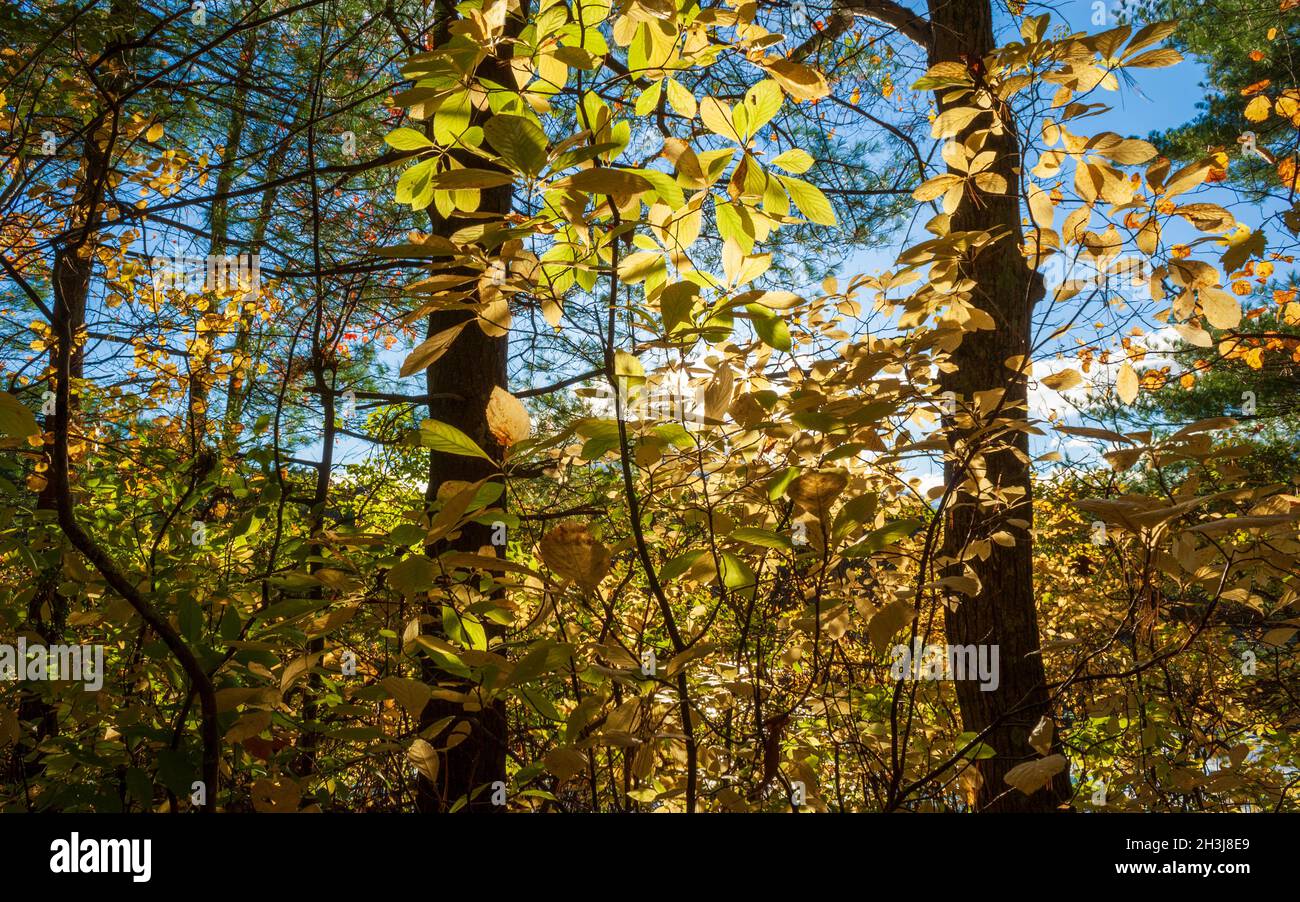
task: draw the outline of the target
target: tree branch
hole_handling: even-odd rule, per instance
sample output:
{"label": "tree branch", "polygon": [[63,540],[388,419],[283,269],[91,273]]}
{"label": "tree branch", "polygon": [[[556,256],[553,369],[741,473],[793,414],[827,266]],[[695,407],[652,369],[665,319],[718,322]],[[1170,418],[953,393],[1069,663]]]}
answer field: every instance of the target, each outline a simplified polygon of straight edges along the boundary
{"label": "tree branch", "polygon": [[799,60],[811,54],[827,43],[832,42],[847,31],[858,17],[872,19],[891,27],[924,50],[930,50],[933,38],[932,26],[925,17],[892,0],[842,0],[837,3],[825,27],[816,33],[792,52],[790,58]]}

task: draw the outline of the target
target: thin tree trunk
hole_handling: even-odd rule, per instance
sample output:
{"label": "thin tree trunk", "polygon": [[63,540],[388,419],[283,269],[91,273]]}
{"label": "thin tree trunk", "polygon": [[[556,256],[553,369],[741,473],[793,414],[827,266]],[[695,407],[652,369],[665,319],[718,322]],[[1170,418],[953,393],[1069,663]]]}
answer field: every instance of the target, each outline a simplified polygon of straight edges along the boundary
{"label": "thin tree trunk", "polygon": [[[446,812],[462,798],[468,799],[463,811],[500,811],[492,802],[491,783],[506,780],[507,728],[504,701],[498,699],[469,714],[461,703],[434,698],[426,706],[419,721],[422,729],[449,715],[470,726],[469,737],[443,754],[436,783],[420,777],[416,799],[417,811]],[[451,424],[472,438],[496,463],[503,459],[503,450],[489,433],[485,409],[493,388],[507,386],[508,336],[490,337],[472,321],[460,333],[446,353],[427,370],[428,411],[432,419]],[[439,487],[450,480],[471,482],[499,476],[497,465],[480,458],[430,451],[426,503],[436,500]],[[505,549],[491,545],[492,528],[486,524],[468,523],[455,540],[440,542],[426,549],[430,556],[451,549],[475,552],[487,546],[499,555]],[[504,215],[512,209],[512,188],[508,185],[481,191],[480,211]],[[457,310],[433,312],[427,321],[430,335],[475,318],[474,314]],[[497,56],[485,57],[476,75],[501,84],[509,83],[508,63]],[[436,41],[445,41],[453,16],[450,3],[440,2]],[[426,660],[423,676],[427,683],[457,683],[456,677],[440,671]],[[447,236],[466,223],[453,218],[447,222],[431,211],[433,231]],[[442,602],[432,602],[426,612],[440,626]],[[517,34],[522,22],[512,16],[507,19],[507,34]],[[484,622],[489,639],[502,634],[501,626]],[[481,125],[488,114],[475,110],[470,124]],[[463,165],[484,167],[483,161],[472,158]],[[474,686],[462,682],[463,691],[474,691]]]}
{"label": "thin tree trunk", "polygon": [[[987,481],[1010,498],[1008,503],[993,510],[965,491],[956,493],[945,524],[944,555],[955,556],[972,542],[988,539],[995,531],[1006,530],[1016,541],[1008,548],[991,541],[987,560],[969,560],[982,585],[974,597],[960,597],[955,608],[946,612],[947,641],[955,645],[997,645],[1001,680],[996,691],[983,691],[978,680],[958,680],[955,686],[966,731],[990,731],[985,740],[997,753],[976,763],[982,780],[975,807],[981,811],[1051,811],[1070,798],[1069,778],[1062,772],[1047,789],[1028,797],[1005,783],[1005,774],[1014,766],[1040,756],[1028,745],[1028,737],[1040,718],[1050,713],[1040,646],[1033,582],[1031,528],[1010,522],[1032,523],[1032,485],[1027,433],[1016,428],[994,437],[998,449],[980,456]],[[956,368],[940,377],[943,390],[954,392],[959,406],[972,405],[976,391],[1005,390],[1000,417],[1021,420],[1027,416],[1027,383],[1025,375],[1006,366],[1006,361],[1029,355],[1031,318],[1037,279],[1022,257],[1020,149],[1013,123],[1006,121],[1002,135],[990,135],[984,148],[997,151],[992,170],[1007,179],[1007,194],[966,196],[952,217],[951,230],[999,231],[1003,236],[965,265],[965,273],[976,282],[973,303],[994,318],[997,328],[967,333],[951,359]],[[973,65],[995,47],[990,0],[930,0],[930,64],[950,61]],[[955,473],[965,435],[954,429],[950,434],[957,447],[946,468],[948,481],[967,479],[970,470]],[[988,116],[976,119],[975,128],[988,127]]]}
{"label": "thin tree trunk", "polygon": [[[230,198],[228,194],[236,178],[247,118],[239,97],[232,96],[232,109],[223,147],[224,164],[218,176],[215,195],[210,212],[209,260],[226,254],[229,241]],[[212,385],[211,363],[219,352],[214,344],[206,355],[188,357],[190,368],[188,379],[191,452],[195,454],[206,445],[210,419],[208,410]],[[247,81],[258,43],[258,29],[249,33],[243,48],[234,83],[241,85]],[[207,290],[219,291],[223,285],[204,285]],[[225,267],[217,267],[218,274],[225,272]]]}

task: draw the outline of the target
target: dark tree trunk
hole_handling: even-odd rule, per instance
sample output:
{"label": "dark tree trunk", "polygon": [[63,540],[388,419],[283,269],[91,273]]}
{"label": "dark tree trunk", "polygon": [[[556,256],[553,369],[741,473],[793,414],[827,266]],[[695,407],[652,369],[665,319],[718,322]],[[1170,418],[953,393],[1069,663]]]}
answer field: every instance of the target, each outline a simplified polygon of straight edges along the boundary
{"label": "dark tree trunk", "polygon": [[[980,457],[988,482],[1011,499],[995,510],[966,492],[957,493],[947,516],[943,554],[950,556],[1002,529],[1016,539],[1010,548],[991,542],[987,560],[970,560],[982,585],[974,597],[959,596],[957,606],[946,613],[947,642],[956,645],[997,645],[999,650],[1000,683],[996,691],[982,691],[978,680],[957,680],[956,689],[965,728],[978,733],[991,728],[986,740],[997,756],[977,762],[982,781],[975,807],[982,811],[1051,811],[1070,798],[1068,775],[1060,773],[1048,789],[1028,797],[1006,784],[1004,776],[1014,766],[1040,756],[1028,745],[1029,735],[1041,717],[1051,714],[1042,663],[1033,582],[1030,528],[1011,524],[1012,519],[1032,524],[1032,491],[1027,434],[1017,428],[980,441],[997,449]],[[976,392],[1005,389],[1001,418],[1023,420],[1026,416],[1027,381],[1023,374],[1005,366],[1008,360],[1029,355],[1031,319],[1038,279],[1022,257],[1020,150],[1013,124],[1008,120],[1001,135],[990,135],[984,148],[998,152],[992,169],[1007,179],[1006,195],[967,194],[951,219],[951,231],[996,230],[1003,236],[967,263],[964,272],[976,282],[973,304],[993,317],[997,328],[967,333],[952,357],[955,369],[941,376],[941,388],[954,393],[959,407],[971,405]],[[955,62],[973,66],[995,47],[990,0],[930,0],[931,38],[930,63]],[[963,455],[962,430],[949,432],[956,449],[945,467],[949,484],[969,474],[956,472]],[[988,127],[988,115],[976,119],[974,128]]]}
{"label": "dark tree trunk", "polygon": [[[489,433],[486,411],[493,388],[507,386],[508,336],[490,337],[478,326],[473,310],[437,310],[428,318],[428,336],[468,321],[448,350],[426,372],[429,417],[456,427],[477,443],[496,462],[503,460],[503,450]],[[505,706],[502,700],[489,702],[473,712],[460,702],[434,699],[427,704],[419,721],[422,729],[448,716],[456,719],[433,741],[437,748],[458,724],[468,724],[469,736],[442,755],[436,783],[420,776],[416,801],[418,811],[446,812],[463,798],[468,800],[461,811],[503,811],[492,802],[492,783],[506,780],[507,730]],[[500,476],[498,465],[480,458],[430,451],[426,503],[435,501],[440,486],[449,481],[471,482]],[[500,556],[505,549],[492,545],[492,527],[469,522],[455,539],[441,541],[426,549],[430,556],[448,550],[476,552],[487,546]],[[503,216],[512,210],[512,186],[482,190],[479,211]],[[508,63],[497,56],[487,56],[479,66],[477,76],[501,84],[509,83]],[[476,686],[440,670],[426,659],[423,675],[425,682],[452,685],[460,691],[475,692]],[[471,221],[454,218],[446,221],[431,210],[432,227],[436,233],[448,236]],[[444,41],[453,16],[450,3],[439,3],[440,20],[435,40]],[[426,611],[433,619],[435,633],[441,628],[441,601],[435,598]],[[505,28],[508,35],[518,34],[522,22],[510,15]],[[489,639],[502,633],[499,625],[483,622]],[[471,115],[471,123],[481,125],[489,114],[476,109]],[[466,156],[462,163],[473,168],[486,166],[483,160]],[[526,15],[527,3],[518,15]]]}
{"label": "dark tree trunk", "polygon": [[[476,712],[467,712],[461,703],[436,699],[428,703],[421,718],[421,729],[449,715],[470,726],[469,737],[443,755],[436,785],[421,777],[416,806],[422,811],[446,811],[464,796],[470,799],[465,811],[501,810],[492,804],[490,783],[506,780],[506,721],[504,701],[488,703]],[[448,352],[427,372],[429,394],[451,393],[464,400],[430,400],[429,409],[431,418],[451,424],[471,437],[493,460],[501,460],[501,451],[488,432],[485,413],[493,386],[505,386],[507,338],[490,338],[474,323],[463,329]],[[430,451],[428,499],[436,497],[437,487],[450,480],[472,482],[494,476],[496,467],[482,459]],[[491,526],[469,522],[457,538],[430,549],[430,554],[451,549],[475,552],[487,545],[499,553],[505,550],[491,545]],[[474,691],[474,686],[439,670],[426,660],[425,682],[456,683],[461,691]],[[510,188],[483,191],[483,209],[509,209]],[[467,314],[440,311],[429,318],[431,335],[464,320]],[[435,599],[427,612],[439,624],[442,603]],[[499,635],[501,627],[485,622],[488,637]],[[444,740],[453,727],[448,727],[441,735]]]}
{"label": "dark tree trunk", "polygon": [[[109,107],[86,126],[78,174],[80,182],[69,212],[67,232],[56,240],[51,276],[54,298],[50,328],[57,340],[50,346],[47,372],[49,391],[57,392],[62,341],[72,345],[67,362],[67,379],[75,383],[84,376],[84,347],[77,341],[86,324],[86,307],[94,265],[95,241],[118,128],[117,92],[121,86],[121,77],[109,78]],[[60,590],[63,554],[52,552],[52,566],[38,575],[36,589],[27,606],[27,626],[40,635],[46,644],[62,642],[71,602]],[[29,765],[25,762],[46,738],[58,732],[57,710],[36,693],[25,690],[21,693],[18,715],[21,720],[37,722],[36,733],[16,745],[17,767],[31,777],[42,772],[44,765],[40,754]],[[52,472],[46,471],[47,481],[38,494],[36,509],[52,516],[58,509],[58,488]],[[71,424],[54,413],[45,415],[45,431],[68,430]],[[80,406],[75,386],[68,386],[68,420],[72,420]]]}

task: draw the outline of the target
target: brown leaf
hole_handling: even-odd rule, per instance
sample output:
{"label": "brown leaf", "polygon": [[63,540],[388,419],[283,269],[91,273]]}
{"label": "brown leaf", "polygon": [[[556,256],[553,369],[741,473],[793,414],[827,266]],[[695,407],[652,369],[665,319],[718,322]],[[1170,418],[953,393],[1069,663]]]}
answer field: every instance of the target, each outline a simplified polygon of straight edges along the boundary
{"label": "brown leaf", "polygon": [[868,625],[868,633],[872,643],[878,653],[883,653],[888,647],[893,636],[915,618],[916,613],[911,602],[899,599],[885,606],[874,615]]}
{"label": "brown leaf", "polygon": [[523,403],[508,392],[498,386],[493,388],[487,405],[486,416],[489,432],[501,447],[508,448],[527,438],[531,431],[531,423],[529,415]]}
{"label": "brown leaf", "polygon": [[255,811],[262,813],[290,813],[296,811],[301,795],[300,787],[294,780],[285,777],[259,779],[253,782],[250,793]]}
{"label": "brown leaf", "polygon": [[1022,763],[1011,769],[1005,776],[1005,782],[1029,796],[1048,786],[1055,775],[1063,771],[1067,765],[1067,759],[1061,754],[1054,754],[1043,758]]}
{"label": "brown leaf", "polygon": [[806,510],[817,515],[820,519],[825,520],[831,503],[843,492],[847,485],[848,479],[847,473],[842,470],[829,470],[802,474],[791,483],[788,489],[789,496]]}
{"label": "brown leaf", "polygon": [[431,744],[423,739],[415,738],[408,750],[407,757],[422,775],[431,782],[436,782],[439,766],[438,754]]}
{"label": "brown leaf", "polygon": [[408,356],[401,367],[400,376],[405,377],[426,369],[435,361],[445,354],[466,324],[461,324],[435,334],[416,347]]}
{"label": "brown leaf", "polygon": [[1044,715],[1038,722],[1031,733],[1028,741],[1030,746],[1041,755],[1049,755],[1054,735],[1054,726],[1052,721]]}
{"label": "brown leaf", "polygon": [[588,591],[593,590],[605,576],[610,564],[610,551],[591,535],[586,524],[574,521],[567,521],[550,530],[542,539],[539,549],[540,556],[550,569],[559,575],[575,582]]}

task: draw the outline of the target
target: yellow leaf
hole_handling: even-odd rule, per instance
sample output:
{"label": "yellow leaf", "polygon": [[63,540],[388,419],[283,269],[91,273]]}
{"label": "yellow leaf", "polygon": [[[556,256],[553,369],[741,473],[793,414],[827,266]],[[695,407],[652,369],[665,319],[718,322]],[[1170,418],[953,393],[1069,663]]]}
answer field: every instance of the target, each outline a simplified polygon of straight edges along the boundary
{"label": "yellow leaf", "polygon": [[150,142],[156,142],[164,135],[164,126],[160,123],[154,123],[148,130],[146,134],[146,140]]}
{"label": "yellow leaf", "polygon": [[1008,771],[1004,778],[1006,783],[1028,796],[1048,786],[1054,776],[1066,768],[1067,760],[1061,754],[1054,754],[1047,757],[1022,763]]}
{"label": "yellow leaf", "polygon": [[498,337],[508,334],[511,326],[512,318],[507,300],[501,297],[497,298],[484,305],[477,315],[477,323],[485,334],[492,337]]}
{"label": "yellow leaf", "polygon": [[1041,755],[1047,756],[1050,751],[1054,733],[1054,726],[1051,720],[1044,716],[1039,721],[1031,733],[1029,739],[1030,746]]}
{"label": "yellow leaf", "polygon": [[431,691],[428,685],[418,680],[393,676],[381,680],[379,685],[412,716],[418,718],[421,714],[431,697]]}
{"label": "yellow leaf", "polygon": [[1034,223],[1040,228],[1051,229],[1054,219],[1054,208],[1049,195],[1036,185],[1030,185],[1029,190],[1028,203]]}
{"label": "yellow leaf", "polygon": [[1131,404],[1138,396],[1140,382],[1135,370],[1126,362],[1119,369],[1116,381],[1116,391],[1122,403]]}
{"label": "yellow leaf", "polygon": [[932,125],[932,137],[938,139],[951,137],[956,135],[969,125],[977,116],[986,111],[971,107],[960,107],[946,110],[937,117]]}
{"label": "yellow leaf", "polygon": [[297,782],[287,777],[260,778],[253,782],[250,788],[250,794],[255,812],[260,813],[280,813],[296,811],[301,799],[301,790]]}
{"label": "yellow leaf", "polygon": [[1240,304],[1234,296],[1218,288],[1203,285],[1199,290],[1199,298],[1207,321],[1216,328],[1223,329],[1235,328],[1240,322],[1242,315]]}
{"label": "yellow leaf", "polygon": [[768,72],[791,98],[797,101],[812,100],[827,96],[830,92],[828,84],[822,73],[808,66],[788,60],[777,60],[764,65]]}
{"label": "yellow leaf", "polygon": [[738,141],[738,136],[732,122],[732,110],[729,105],[711,96],[703,98],[699,111],[705,126],[716,135]]}
{"label": "yellow leaf", "polygon": [[846,488],[848,481],[848,474],[842,470],[829,470],[818,472],[810,472],[802,474],[791,483],[788,489],[788,495],[803,508],[825,520],[829,512],[830,505]]}
{"label": "yellow leaf", "polygon": [[610,565],[610,551],[591,535],[586,525],[575,521],[566,521],[548,532],[542,539],[539,548],[540,557],[550,569],[560,576],[572,580],[589,591],[594,589],[604,577]]}
{"label": "yellow leaf", "polygon": [[488,429],[498,444],[504,448],[508,448],[527,438],[532,430],[529,414],[521,401],[499,386],[494,386],[487,405],[486,416]]}
{"label": "yellow leaf", "polygon": [[408,759],[427,780],[435,782],[438,774],[439,760],[436,750],[426,740],[415,738],[408,750]]}
{"label": "yellow leaf", "polygon": [[955,185],[962,183],[961,177],[953,174],[941,174],[923,183],[913,191],[913,198],[919,202],[925,202],[933,200],[941,196]]}
{"label": "yellow leaf", "polygon": [[868,625],[868,635],[878,653],[886,651],[893,636],[916,617],[916,613],[911,603],[905,600],[897,600],[881,608],[872,618]]}
{"label": "yellow leaf", "polygon": [[667,95],[669,102],[673,109],[685,118],[692,119],[697,113],[697,104],[691,92],[674,79],[668,79],[667,84]]}
{"label": "yellow leaf", "polygon": [[1041,384],[1050,389],[1057,391],[1064,391],[1082,384],[1083,380],[1081,375],[1074,369],[1067,369],[1062,371],[1048,375],[1039,380]]}
{"label": "yellow leaf", "polygon": [[414,349],[406,359],[401,367],[400,376],[405,377],[427,368],[447,351],[466,324],[461,324],[439,332],[427,339]]}
{"label": "yellow leaf", "polygon": [[1253,98],[1245,109],[1244,114],[1247,119],[1252,122],[1261,122],[1268,118],[1272,108],[1271,102],[1266,96],[1260,95]]}

